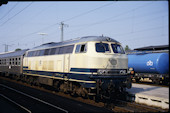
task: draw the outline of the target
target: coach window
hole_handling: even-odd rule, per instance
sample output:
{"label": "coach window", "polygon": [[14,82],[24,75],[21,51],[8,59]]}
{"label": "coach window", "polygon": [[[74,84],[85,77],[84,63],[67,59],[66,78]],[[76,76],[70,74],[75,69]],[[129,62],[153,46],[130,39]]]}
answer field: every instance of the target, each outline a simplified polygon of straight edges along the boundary
{"label": "coach window", "polygon": [[5,66],[5,59],[3,59],[3,63]]}
{"label": "coach window", "polygon": [[4,65],[4,59],[2,59],[2,65]]}
{"label": "coach window", "polygon": [[35,51],[35,56],[39,56],[40,52],[40,49],[39,51]]}
{"label": "coach window", "polygon": [[12,62],[11,57],[9,63],[11,66]]}
{"label": "coach window", "polygon": [[6,59],[3,59],[3,65],[7,64],[6,63],[6,60],[5,62]]}
{"label": "coach window", "polygon": [[57,47],[56,50],[55,54],[59,54],[59,47]]}
{"label": "coach window", "polygon": [[18,58],[16,58],[15,61],[15,65],[19,64],[18,63]]}
{"label": "coach window", "polygon": [[28,52],[27,55],[28,58],[30,56],[30,52]]}
{"label": "coach window", "polygon": [[3,60],[2,58],[2,63],[1,63],[3,66]]}
{"label": "coach window", "polygon": [[77,45],[76,48],[75,53],[83,53],[87,51],[87,47],[86,44],[79,44],[81,45]]}
{"label": "coach window", "polygon": [[66,54],[74,52],[73,51],[74,45],[70,45],[68,46],[60,47],[59,50],[58,54]]}
{"label": "coach window", "polygon": [[27,53],[29,54],[26,56],[31,57],[32,55],[32,51]]}
{"label": "coach window", "polygon": [[15,60],[15,64],[18,65],[18,63],[19,59],[17,57]]}
{"label": "coach window", "polygon": [[4,65],[6,65],[6,59],[4,59]]}
{"label": "coach window", "polygon": [[50,49],[45,49],[44,55],[49,55]]}
{"label": "coach window", "polygon": [[10,59],[8,57],[8,65],[10,65]]}
{"label": "coach window", "polygon": [[1,61],[1,65],[3,65],[3,58]]}
{"label": "coach window", "polygon": [[8,65],[8,59],[6,59],[6,65]]}
{"label": "coach window", "polygon": [[32,50],[30,53],[29,51],[27,57],[31,57],[33,53]]}
{"label": "coach window", "polygon": [[46,50],[40,50],[40,52],[39,56],[43,56],[44,55],[44,51]]}
{"label": "coach window", "polygon": [[50,52],[50,55],[54,55],[56,51],[56,48],[52,48]]}
{"label": "coach window", "polygon": [[21,59],[22,58],[18,58],[18,65],[20,65]]}
{"label": "coach window", "polygon": [[5,59],[5,63],[7,64],[4,65],[8,65],[8,59]]}
{"label": "coach window", "polygon": [[60,47],[59,49],[59,53],[57,54],[63,54],[64,52],[64,47]]}
{"label": "coach window", "polygon": [[14,58],[12,58],[12,63],[14,66]]}
{"label": "coach window", "polygon": [[36,56],[37,52],[38,51],[33,51],[33,56]]}
{"label": "coach window", "polygon": [[69,45],[71,46],[66,46],[65,49],[64,53],[66,54],[67,53],[72,53],[73,51],[74,45]]}
{"label": "coach window", "polygon": [[33,51],[33,52],[32,56],[36,56],[37,51]]}

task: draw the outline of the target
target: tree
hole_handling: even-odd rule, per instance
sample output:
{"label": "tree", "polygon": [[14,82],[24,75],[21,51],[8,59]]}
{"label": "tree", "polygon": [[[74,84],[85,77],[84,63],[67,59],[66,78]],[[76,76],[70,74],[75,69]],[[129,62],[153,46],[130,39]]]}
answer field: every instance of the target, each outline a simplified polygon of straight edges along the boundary
{"label": "tree", "polygon": [[131,50],[128,45],[126,45],[125,50],[126,51]]}
{"label": "tree", "polygon": [[20,51],[22,49],[18,48],[16,49],[14,50],[16,51]]}

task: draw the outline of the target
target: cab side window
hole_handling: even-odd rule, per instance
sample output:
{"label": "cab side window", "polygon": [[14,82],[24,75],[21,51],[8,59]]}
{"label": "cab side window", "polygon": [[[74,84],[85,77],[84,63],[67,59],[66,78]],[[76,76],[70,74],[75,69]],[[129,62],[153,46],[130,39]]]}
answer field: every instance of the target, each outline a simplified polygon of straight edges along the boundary
{"label": "cab side window", "polygon": [[87,44],[80,44],[76,46],[75,54],[76,53],[85,53],[87,50]]}

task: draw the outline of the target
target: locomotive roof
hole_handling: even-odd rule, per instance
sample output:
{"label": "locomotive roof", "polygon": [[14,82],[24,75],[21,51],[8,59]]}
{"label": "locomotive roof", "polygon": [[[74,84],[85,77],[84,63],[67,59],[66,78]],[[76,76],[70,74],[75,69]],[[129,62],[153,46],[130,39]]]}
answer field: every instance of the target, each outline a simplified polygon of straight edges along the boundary
{"label": "locomotive roof", "polygon": [[97,36],[87,36],[85,37],[77,38],[65,41],[61,42],[52,42],[43,44],[32,49],[31,50],[41,49],[55,46],[62,46],[66,45],[73,44],[80,42],[96,41],[104,41],[113,42],[120,43],[114,39],[110,38],[111,37]]}
{"label": "locomotive roof", "polygon": [[21,56],[25,54],[25,52],[29,49],[23,49],[25,50],[16,51],[4,53],[0,54],[0,58],[12,57]]}

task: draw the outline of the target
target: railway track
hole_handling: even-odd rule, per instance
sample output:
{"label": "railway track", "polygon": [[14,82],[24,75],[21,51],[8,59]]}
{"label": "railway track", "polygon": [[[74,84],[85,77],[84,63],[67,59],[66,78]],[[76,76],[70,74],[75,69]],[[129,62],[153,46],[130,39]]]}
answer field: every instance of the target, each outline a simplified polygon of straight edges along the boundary
{"label": "railway track", "polygon": [[57,112],[68,113],[68,111],[64,109],[49,103],[45,101],[40,99],[27,94],[23,92],[7,86],[2,84],[0,84],[1,93],[0,96],[6,99],[16,105],[22,109],[26,112],[30,113],[35,112]]}
{"label": "railway track", "polygon": [[30,84],[26,84],[19,81],[20,82],[13,80],[2,77],[0,77],[1,78],[8,81],[14,82],[18,84],[18,83],[23,85],[24,84],[25,86],[32,87],[36,89],[44,91],[49,93],[53,93],[53,94],[68,98],[78,101],[88,104],[99,107],[104,107],[114,112],[167,112],[170,110],[165,110],[158,108],[154,107],[150,107],[145,105],[138,104],[133,102],[129,102],[121,100],[112,100],[111,103],[95,102],[94,100],[86,99],[79,97],[73,97],[67,94],[59,92],[56,92],[52,89],[53,90],[49,89],[51,90],[41,87],[41,88],[37,86],[31,86]]}

